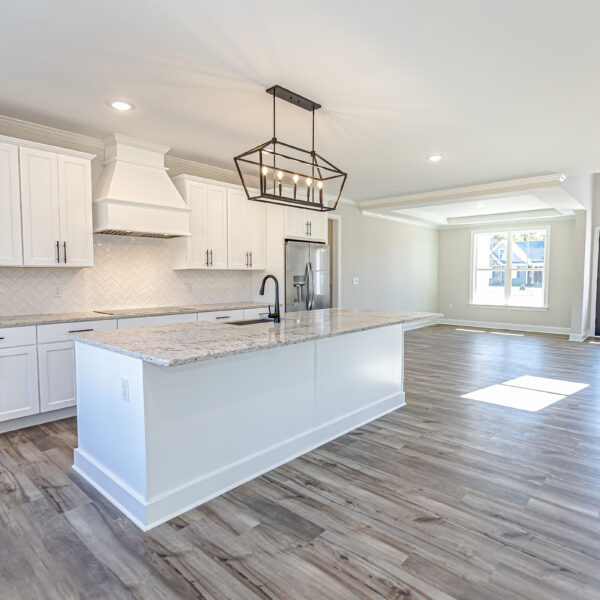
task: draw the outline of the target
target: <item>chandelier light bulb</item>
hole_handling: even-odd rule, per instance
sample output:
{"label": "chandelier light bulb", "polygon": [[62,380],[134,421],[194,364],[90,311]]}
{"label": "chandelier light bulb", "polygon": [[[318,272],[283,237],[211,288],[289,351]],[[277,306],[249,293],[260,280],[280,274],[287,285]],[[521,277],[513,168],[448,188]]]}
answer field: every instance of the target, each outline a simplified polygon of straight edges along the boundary
{"label": "chandelier light bulb", "polygon": [[282,171],[278,171],[277,173],[277,177],[280,181],[283,177],[283,173]]}
{"label": "chandelier light bulb", "polygon": [[299,176],[296,174],[293,175],[293,180],[295,184],[298,183],[299,179]]}
{"label": "chandelier light bulb", "polygon": [[323,182],[319,180],[317,183],[317,185],[320,191],[323,187]]}
{"label": "chandelier light bulb", "polygon": [[268,173],[268,168],[265,166],[263,166],[262,169],[262,173],[265,177]]}
{"label": "chandelier light bulb", "polygon": [[312,180],[310,177],[306,179],[306,184],[307,186],[311,186],[312,182]]}

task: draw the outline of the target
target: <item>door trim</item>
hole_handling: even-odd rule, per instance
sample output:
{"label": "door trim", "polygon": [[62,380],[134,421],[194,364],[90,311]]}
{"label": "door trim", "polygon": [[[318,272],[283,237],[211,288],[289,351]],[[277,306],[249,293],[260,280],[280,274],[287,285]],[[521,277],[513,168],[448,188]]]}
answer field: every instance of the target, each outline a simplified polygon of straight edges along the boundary
{"label": "door trim", "polygon": [[594,230],[593,242],[592,267],[592,280],[590,310],[589,335],[595,337],[600,337],[596,335],[596,316],[597,312],[596,309],[598,286],[598,268],[600,249],[600,226],[596,226]]}
{"label": "door trim", "polygon": [[[328,214],[328,220],[337,221],[337,259],[337,307],[342,308],[342,216],[337,214]],[[330,246],[330,252],[331,250],[331,244]]]}

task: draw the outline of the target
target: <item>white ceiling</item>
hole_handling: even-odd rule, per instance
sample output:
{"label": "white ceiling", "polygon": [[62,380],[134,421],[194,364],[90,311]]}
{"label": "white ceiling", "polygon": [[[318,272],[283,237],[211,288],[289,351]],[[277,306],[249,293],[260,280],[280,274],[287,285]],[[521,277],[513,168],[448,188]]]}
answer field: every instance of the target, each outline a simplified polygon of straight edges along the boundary
{"label": "white ceiling", "polygon": [[[98,137],[115,131],[172,146],[175,155],[232,169],[232,156],[271,137],[271,102],[263,89],[277,82],[324,105],[317,115],[317,150],[349,173],[346,197],[361,200],[546,173],[579,174],[600,171],[600,2],[579,0],[456,0],[352,2],[338,0],[293,2],[228,0],[224,2],[130,0],[91,2],[76,0],[3,2],[0,24],[0,113]],[[309,113],[281,104],[279,138],[302,145],[309,144]],[[106,105],[110,98],[124,98],[136,103],[136,111],[120,114]],[[445,159],[433,165],[424,158],[431,153],[441,153]]]}

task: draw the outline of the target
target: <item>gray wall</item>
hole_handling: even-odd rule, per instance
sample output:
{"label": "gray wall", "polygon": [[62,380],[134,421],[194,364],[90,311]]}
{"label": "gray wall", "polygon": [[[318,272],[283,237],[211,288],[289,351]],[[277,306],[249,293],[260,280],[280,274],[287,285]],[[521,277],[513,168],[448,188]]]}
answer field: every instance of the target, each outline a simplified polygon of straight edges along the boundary
{"label": "gray wall", "polygon": [[[343,204],[336,211],[342,218],[342,307],[348,307],[427,311],[436,311],[437,304],[438,231],[363,215],[354,206]],[[359,285],[353,285],[352,277],[359,277]]]}
{"label": "gray wall", "polygon": [[[542,327],[556,327],[570,329],[573,281],[575,221],[571,219],[565,220],[534,221],[534,223],[512,223],[510,227],[538,227],[542,225],[550,225],[549,288],[548,310],[512,309],[502,307],[494,308],[469,306],[470,275],[471,232],[483,227],[443,229],[439,233],[439,264],[438,281],[439,301],[438,308],[447,318],[468,321],[530,325]],[[497,229],[502,229],[503,224],[499,224]]]}

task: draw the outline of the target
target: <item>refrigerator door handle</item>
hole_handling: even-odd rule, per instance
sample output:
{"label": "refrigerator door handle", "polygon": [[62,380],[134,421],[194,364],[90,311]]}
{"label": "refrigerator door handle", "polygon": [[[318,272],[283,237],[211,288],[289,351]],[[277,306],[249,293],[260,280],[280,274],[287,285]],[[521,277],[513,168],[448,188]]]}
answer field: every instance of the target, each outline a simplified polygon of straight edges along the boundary
{"label": "refrigerator door handle", "polygon": [[307,306],[308,310],[312,310],[314,305],[314,272],[312,267],[312,263],[308,262],[307,265],[307,294],[306,292],[307,298]]}
{"label": "refrigerator door handle", "polygon": [[306,309],[310,311],[310,294],[309,271],[309,264],[311,264],[307,262],[305,266],[305,274],[304,278],[305,282],[305,297]]}

